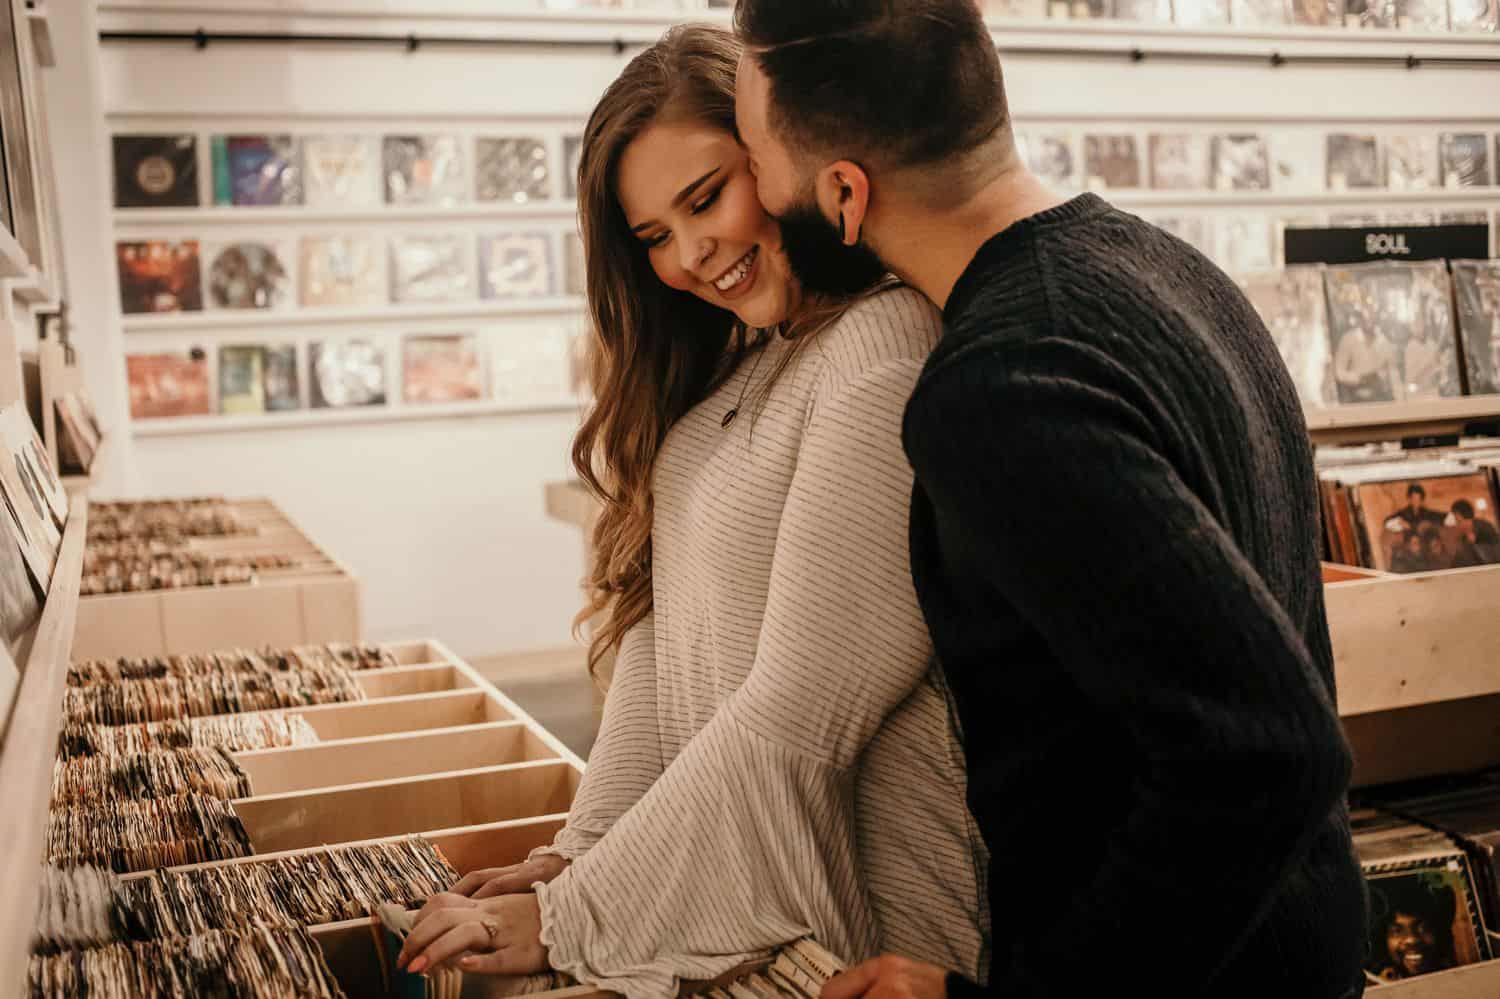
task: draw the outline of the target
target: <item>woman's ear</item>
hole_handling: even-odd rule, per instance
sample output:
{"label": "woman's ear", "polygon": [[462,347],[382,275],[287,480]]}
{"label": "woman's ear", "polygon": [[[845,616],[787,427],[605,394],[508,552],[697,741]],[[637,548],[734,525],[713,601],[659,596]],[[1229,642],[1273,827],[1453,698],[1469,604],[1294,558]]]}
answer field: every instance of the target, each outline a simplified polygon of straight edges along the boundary
{"label": "woman's ear", "polygon": [[827,217],[836,219],[841,241],[848,246],[858,245],[862,238],[863,228],[868,215],[870,188],[868,175],[860,165],[848,160],[840,160],[825,166],[819,174],[817,185],[818,199]]}

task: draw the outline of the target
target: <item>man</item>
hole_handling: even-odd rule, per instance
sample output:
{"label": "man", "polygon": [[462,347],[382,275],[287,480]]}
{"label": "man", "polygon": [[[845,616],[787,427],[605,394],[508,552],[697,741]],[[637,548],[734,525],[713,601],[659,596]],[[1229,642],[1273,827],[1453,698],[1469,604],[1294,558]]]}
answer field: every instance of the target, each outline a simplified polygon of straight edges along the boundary
{"label": "man", "polygon": [[1418,530],[1425,524],[1441,525],[1445,519],[1442,514],[1426,507],[1426,489],[1420,482],[1413,482],[1408,485],[1406,492],[1407,505],[1399,509],[1392,517],[1392,522],[1400,521],[1398,527],[1402,529]]}
{"label": "man", "polygon": [[1395,365],[1395,353],[1390,341],[1367,316],[1362,313],[1356,318],[1353,326],[1339,341],[1334,361],[1334,369],[1340,402],[1353,403],[1392,401],[1404,397],[1404,385]]}
{"label": "man", "polygon": [[1500,533],[1492,523],[1477,516],[1473,504],[1465,499],[1458,499],[1451,506],[1451,512],[1459,529],[1458,547],[1453,563],[1453,567],[1468,567],[1491,564],[1500,561]]}
{"label": "man", "polygon": [[914,580],[963,727],[971,808],[989,849],[992,965],[984,988],[910,956],[882,956],[829,983],[823,996],[1092,996],[1114,991],[1133,972],[1153,996],[1345,998],[1362,991],[1366,900],[1343,802],[1352,763],[1334,706],[1332,656],[1320,580],[1318,495],[1300,406],[1270,336],[1234,283],[1189,246],[1088,194],[1065,202],[1030,175],[1016,155],[997,56],[974,0],[740,0],[735,21],[750,50],[739,71],[737,118],[765,206],[781,220],[789,260],[809,289],[822,288],[836,253],[888,267],[944,310],[945,333],[907,406],[903,439],[917,476],[910,524]]}

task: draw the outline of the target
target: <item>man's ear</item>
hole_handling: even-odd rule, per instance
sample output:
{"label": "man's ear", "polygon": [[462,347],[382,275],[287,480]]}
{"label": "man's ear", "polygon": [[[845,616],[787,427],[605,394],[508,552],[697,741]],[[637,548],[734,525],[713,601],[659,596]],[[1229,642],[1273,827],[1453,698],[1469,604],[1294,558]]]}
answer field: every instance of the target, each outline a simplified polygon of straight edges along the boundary
{"label": "man's ear", "polygon": [[818,201],[825,214],[839,228],[841,241],[849,247],[860,242],[869,210],[870,190],[869,178],[863,167],[849,160],[839,160],[824,167],[819,173],[817,184]]}

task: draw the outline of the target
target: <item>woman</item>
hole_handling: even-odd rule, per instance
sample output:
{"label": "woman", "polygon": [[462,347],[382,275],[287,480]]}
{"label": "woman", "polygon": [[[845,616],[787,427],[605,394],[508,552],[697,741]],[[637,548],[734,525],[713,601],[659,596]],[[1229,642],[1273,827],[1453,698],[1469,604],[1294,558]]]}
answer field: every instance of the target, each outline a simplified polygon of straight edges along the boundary
{"label": "woman", "polygon": [[733,84],[740,51],[730,34],[712,28],[677,28],[631,63],[598,104],[585,133],[579,188],[592,318],[594,407],[574,443],[574,465],[605,503],[594,536],[591,613],[607,612],[590,650],[591,667],[619,647],[601,733],[565,829],[522,865],[474,873],[426,906],[401,957],[416,972],[460,954],[464,970],[514,974],[552,967],[632,997],[675,995],[678,979],[710,979],[755,952],[810,933],[849,961],[889,949],[979,976],[986,970],[982,843],[965,807],[962,756],[910,580],[906,532],[912,478],[898,440],[905,401],[940,330],[939,316],[919,296],[850,265],[847,283],[865,293],[832,303],[803,296],[790,276],[776,223],[762,211],[746,156],[734,136]]}

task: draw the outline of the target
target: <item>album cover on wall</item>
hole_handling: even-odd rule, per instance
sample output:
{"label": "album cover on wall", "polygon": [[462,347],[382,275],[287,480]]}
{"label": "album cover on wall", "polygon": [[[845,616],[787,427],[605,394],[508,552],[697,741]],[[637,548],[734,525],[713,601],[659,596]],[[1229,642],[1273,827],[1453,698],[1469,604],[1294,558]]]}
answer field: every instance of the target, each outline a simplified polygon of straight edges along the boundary
{"label": "album cover on wall", "polygon": [[1283,25],[1289,23],[1289,13],[1285,0],[1232,0],[1232,23],[1241,26],[1260,26]]}
{"label": "album cover on wall", "polygon": [[1395,0],[1345,0],[1343,23],[1344,27],[1361,29],[1374,28],[1395,28]]}
{"label": "album cover on wall", "polygon": [[1454,188],[1489,186],[1491,178],[1486,134],[1482,133],[1442,133],[1439,139],[1439,158],[1443,187]]}
{"label": "album cover on wall", "polygon": [[1276,266],[1275,251],[1272,238],[1273,227],[1270,219],[1262,213],[1224,213],[1216,218],[1216,252],[1212,255],[1220,267],[1229,272],[1264,270]]}
{"label": "album cover on wall", "polygon": [[563,137],[563,182],[565,197],[570,198],[576,198],[579,165],[581,156],[582,136],[574,134]]}
{"label": "album cover on wall", "polygon": [[509,137],[505,138],[480,138],[476,140],[476,190],[478,200],[484,202],[528,203],[553,197],[552,179],[547,146],[542,139],[529,137]]}
{"label": "album cover on wall", "polygon": [[196,137],[191,134],[165,135],[116,135],[112,137],[114,173],[114,206],[120,208],[149,207],[193,207],[199,205]]}
{"label": "album cover on wall", "polygon": [[172,241],[154,240],[141,242],[125,241],[117,243],[116,249],[123,313],[128,314],[197,311],[203,308],[198,242],[194,240]]}
{"label": "album cover on wall", "polygon": [[1141,187],[1141,169],[1135,136],[1130,134],[1111,134],[1107,135],[1084,135],[1084,155],[1085,175],[1088,187],[1103,189],[1136,188]]}
{"label": "album cover on wall", "polygon": [[1431,571],[1500,562],[1500,531],[1497,527],[1495,501],[1490,476],[1485,471],[1366,482],[1354,486],[1374,569],[1399,573]]}
{"label": "album cover on wall", "polygon": [[447,402],[480,399],[483,394],[483,379],[476,335],[470,334],[419,335],[407,336],[403,342],[403,390],[405,402],[412,403]]}
{"label": "album cover on wall", "polygon": [[1155,216],[1150,221],[1158,227],[1187,243],[1206,257],[1212,259],[1218,251],[1217,242],[1217,230],[1211,217],[1199,215],[1174,215],[1170,216]]}
{"label": "album cover on wall", "polygon": [[374,136],[326,135],[306,137],[303,141],[303,192],[305,204],[310,207],[327,208],[352,208],[373,206],[381,202],[380,150],[378,141]]}
{"label": "album cover on wall", "polygon": [[1326,145],[1322,132],[1308,131],[1277,130],[1271,133],[1268,144],[1271,161],[1272,186],[1275,190],[1286,193],[1312,193],[1324,191],[1327,174],[1325,166]]}
{"label": "album cover on wall", "polygon": [[372,306],[386,303],[386,253],[377,236],[305,236],[300,242],[300,301],[303,306]]}
{"label": "album cover on wall", "polygon": [[392,240],[393,301],[400,303],[457,301],[474,297],[472,277],[463,239],[456,235],[435,236],[395,236]]}
{"label": "album cover on wall", "polygon": [[586,261],[581,237],[577,232],[569,231],[563,235],[563,248],[565,272],[564,294],[574,296],[586,296]]}
{"label": "album cover on wall", "polygon": [[272,412],[295,410],[301,408],[298,370],[297,349],[294,344],[265,345],[262,349],[263,356],[265,409]]}
{"label": "album cover on wall", "polygon": [[1331,191],[1379,187],[1381,180],[1379,149],[1377,138],[1373,135],[1334,133],[1327,135],[1327,184]]}
{"label": "album cover on wall", "polygon": [[460,142],[455,135],[390,135],[383,138],[383,162],[387,203],[394,205],[452,205],[462,203],[468,196],[468,184]]}
{"label": "album cover on wall", "polygon": [[1045,183],[1065,190],[1079,187],[1078,163],[1073,136],[1066,132],[1045,132],[1026,130],[1017,133],[1018,154],[1027,164],[1029,169]]}
{"label": "album cover on wall", "polygon": [[1470,394],[1500,394],[1500,260],[1450,260],[1455,293],[1459,330],[1464,353]]}
{"label": "album cover on wall", "polygon": [[987,17],[1018,19],[1041,19],[1047,17],[1047,0],[984,0],[983,9]]}
{"label": "album cover on wall", "polygon": [[225,345],[219,349],[219,412],[226,414],[262,413],[266,408],[264,381],[264,351],[259,345]]}
{"label": "album cover on wall", "polygon": [[1490,225],[1489,214],[1484,209],[1471,209],[1473,210],[1443,211],[1438,212],[1438,225]]}
{"label": "album cover on wall", "polygon": [[1177,190],[1200,190],[1209,187],[1210,165],[1210,146],[1207,136],[1188,133],[1175,134],[1151,134],[1148,139],[1150,162],[1150,181],[1152,189]]}
{"label": "album cover on wall", "polygon": [[302,203],[301,143],[291,135],[215,135],[212,139],[215,203],[220,205],[253,206],[297,205]]}
{"label": "album cover on wall", "polygon": [[1236,279],[1268,329],[1291,375],[1301,401],[1305,407],[1320,408],[1330,405],[1334,400],[1333,376],[1322,268],[1316,264],[1239,274]]}
{"label": "album cover on wall", "polygon": [[482,297],[487,299],[549,296],[555,293],[550,255],[551,239],[546,232],[522,232],[479,236],[479,260]]}
{"label": "album cover on wall", "polygon": [[1213,185],[1216,190],[1268,190],[1270,186],[1270,160],[1268,147],[1265,138],[1256,134],[1221,134],[1213,136]]}
{"label": "album cover on wall", "polygon": [[572,336],[568,330],[551,326],[517,326],[503,330],[489,339],[489,348],[493,388],[492,395],[496,400],[520,403],[554,402],[570,397],[570,341]]}
{"label": "album cover on wall", "polygon": [[205,248],[210,262],[208,272],[209,299],[214,307],[226,309],[272,309],[288,304],[290,300],[290,279],[282,260],[283,248],[260,242],[244,241],[219,246],[211,245]]}
{"label": "album cover on wall", "polygon": [[1340,403],[1382,402],[1460,395],[1456,339],[1446,267],[1439,261],[1406,264],[1386,262],[1331,267],[1325,272],[1335,375]]}
{"label": "album cover on wall", "polygon": [[1404,30],[1424,32],[1445,32],[1449,30],[1449,10],[1446,0],[1396,0],[1396,27]]}
{"label": "album cover on wall", "polygon": [[312,408],[339,408],[384,405],[386,401],[384,352],[377,344],[360,340],[316,342],[309,346],[310,398]]}
{"label": "album cover on wall", "polygon": [[1172,0],[1115,0],[1113,15],[1117,20],[1153,23],[1171,23],[1173,18]]}
{"label": "album cover on wall", "polygon": [[1450,0],[1450,23],[1452,31],[1473,32],[1493,32],[1500,28],[1500,0]]}
{"label": "album cover on wall", "polygon": [[1386,186],[1392,190],[1423,190],[1440,186],[1439,178],[1437,141],[1434,135],[1399,135],[1386,138]]}
{"label": "album cover on wall", "polygon": [[1230,0],[1173,0],[1174,21],[1178,24],[1184,26],[1226,25],[1230,23]]}
{"label": "album cover on wall", "polygon": [[202,349],[194,348],[185,352],[169,352],[127,355],[126,362],[130,401],[130,412],[133,419],[207,415],[211,412],[208,361]]}
{"label": "album cover on wall", "polygon": [[1341,26],[1343,18],[1343,0],[1289,0],[1293,22],[1300,25],[1317,26]]}

